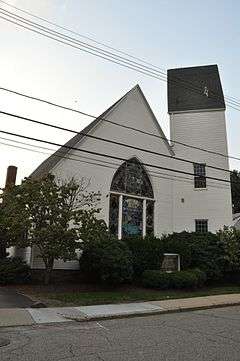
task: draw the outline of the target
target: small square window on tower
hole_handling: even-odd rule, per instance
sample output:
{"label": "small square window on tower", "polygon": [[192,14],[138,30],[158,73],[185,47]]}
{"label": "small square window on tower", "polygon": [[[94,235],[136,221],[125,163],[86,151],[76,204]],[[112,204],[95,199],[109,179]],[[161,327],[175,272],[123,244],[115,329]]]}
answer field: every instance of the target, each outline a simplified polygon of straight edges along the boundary
{"label": "small square window on tower", "polygon": [[207,233],[208,231],[208,220],[204,219],[196,219],[195,222],[195,232],[200,233]]}
{"label": "small square window on tower", "polygon": [[194,187],[197,188],[206,188],[206,165],[204,164],[198,163],[194,163]]}

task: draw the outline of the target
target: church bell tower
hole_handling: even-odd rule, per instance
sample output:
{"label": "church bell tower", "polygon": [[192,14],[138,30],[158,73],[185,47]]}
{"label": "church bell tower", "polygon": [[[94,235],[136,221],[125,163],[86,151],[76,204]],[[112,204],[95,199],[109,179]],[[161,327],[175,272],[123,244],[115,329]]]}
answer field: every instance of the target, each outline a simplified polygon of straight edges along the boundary
{"label": "church bell tower", "polygon": [[[225,102],[221,82],[217,65],[201,66],[168,70],[168,111],[170,118],[170,131],[172,146],[176,156],[193,161],[192,164],[176,161],[176,168],[198,175],[199,169],[206,178],[202,184],[195,182],[196,176],[186,176],[187,179],[178,180],[174,181],[174,203],[173,222],[175,231],[189,230],[187,231],[196,231],[196,224],[204,223],[208,231],[215,232],[232,221],[230,180],[229,168],[225,113]],[[225,182],[210,179],[207,177],[222,178]],[[208,165],[224,169],[227,171],[213,169]]]}

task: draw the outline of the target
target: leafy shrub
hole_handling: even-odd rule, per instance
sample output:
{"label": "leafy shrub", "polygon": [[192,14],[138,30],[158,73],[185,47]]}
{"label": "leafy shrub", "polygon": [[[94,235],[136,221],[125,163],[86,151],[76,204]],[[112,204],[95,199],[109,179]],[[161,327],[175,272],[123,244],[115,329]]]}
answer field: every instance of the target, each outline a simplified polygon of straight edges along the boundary
{"label": "leafy shrub", "polygon": [[128,246],[132,253],[132,257],[134,273],[135,278],[140,277],[145,270],[150,269],[160,269],[162,264],[163,258],[163,243],[161,239],[151,236],[146,236],[145,238],[138,236],[132,236],[134,237],[129,237],[123,240]]}
{"label": "leafy shrub", "polygon": [[132,260],[132,256],[130,251],[125,243],[108,235],[103,239],[101,239],[85,243],[83,247],[83,251],[82,255],[80,259],[80,272],[82,272],[88,277],[96,281],[100,281],[103,283],[111,285],[117,285],[132,280],[133,273]]}
{"label": "leafy shrub", "polygon": [[216,280],[220,279],[223,275],[224,267],[224,248],[220,245],[218,235],[210,233],[204,234],[198,234],[196,233],[194,238],[190,245],[191,249],[192,259],[191,264],[191,268],[195,268],[195,267],[199,268],[205,272],[209,280]]}
{"label": "leafy shrub", "polygon": [[187,269],[191,267],[192,259],[191,248],[190,246],[192,242],[193,236],[192,234],[184,231],[185,232],[178,233],[174,233],[167,235],[163,235],[162,239],[164,253],[175,253],[180,255],[181,259],[181,269]]}
{"label": "leafy shrub", "polygon": [[240,269],[240,230],[237,229],[233,227],[224,227],[224,229],[219,231],[218,233],[219,241],[219,245],[223,250],[224,255],[223,255],[225,270],[227,272],[235,272],[239,273]]}
{"label": "leafy shrub", "polygon": [[160,239],[152,236],[148,236],[144,238],[137,236],[131,237],[124,239],[132,253],[133,257],[133,265],[135,278],[141,277],[142,273],[146,270],[153,269],[157,270],[161,268],[164,253],[176,253],[180,255],[181,259],[181,269],[184,270],[198,268],[205,272],[209,280],[216,280],[222,277],[222,273],[225,266],[226,260],[224,260],[224,248],[219,241],[219,237],[215,234],[209,233],[205,234],[201,234],[193,232],[185,232],[175,233],[169,235],[165,235]]}
{"label": "leafy shrub", "polygon": [[197,270],[187,270],[189,271],[185,271],[175,272],[170,274],[170,285],[172,288],[181,289],[195,289],[199,287],[202,287],[203,285],[206,281],[206,275],[203,271]]}
{"label": "leafy shrub", "polygon": [[197,287],[198,279],[197,275],[193,272],[189,271],[184,271],[180,272],[174,272],[170,277],[170,285],[172,288],[181,289],[194,289]]}
{"label": "leafy shrub", "polygon": [[143,286],[153,288],[166,289],[170,288],[170,280],[169,273],[158,271],[160,270],[147,270],[143,272],[142,279]]}
{"label": "leafy shrub", "polygon": [[19,258],[6,258],[0,260],[0,283],[1,285],[14,284],[24,283],[29,281],[30,279],[30,269],[28,265]]}
{"label": "leafy shrub", "polygon": [[178,272],[166,273],[156,270],[148,270],[143,273],[142,281],[144,286],[147,287],[162,289],[167,289],[171,288],[180,289],[194,289],[200,287],[202,287],[206,280],[206,276],[205,273],[197,269],[197,270],[180,271]]}
{"label": "leafy shrub", "polygon": [[193,271],[196,275],[198,279],[198,286],[201,287],[205,284],[207,280],[207,276],[205,272],[199,269],[194,269]]}
{"label": "leafy shrub", "polygon": [[181,258],[181,268],[184,270],[191,268],[198,268],[202,270],[206,273],[208,279],[215,280],[221,278],[224,267],[224,250],[219,241],[219,237],[215,234],[209,233],[205,234],[201,234],[193,232],[192,233],[186,232],[182,232],[180,233],[174,233],[163,237],[162,240],[164,243],[164,253],[176,253],[180,254]]}

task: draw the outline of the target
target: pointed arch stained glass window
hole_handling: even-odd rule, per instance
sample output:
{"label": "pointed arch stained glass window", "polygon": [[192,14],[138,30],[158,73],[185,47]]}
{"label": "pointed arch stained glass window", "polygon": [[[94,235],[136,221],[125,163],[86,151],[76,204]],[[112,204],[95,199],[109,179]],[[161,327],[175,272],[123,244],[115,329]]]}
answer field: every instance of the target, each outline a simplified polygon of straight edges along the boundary
{"label": "pointed arch stained glass window", "polygon": [[148,176],[144,168],[139,161],[135,158],[131,158],[131,159],[125,162],[119,167],[114,176],[112,182],[111,187],[111,191],[114,191],[129,194],[146,197],[153,198],[153,190]]}
{"label": "pointed arch stained glass window", "polygon": [[109,229],[111,233],[117,235],[121,238],[127,237],[133,235],[146,235],[154,233],[154,197],[151,183],[147,173],[139,161],[135,158],[131,158],[131,159],[123,163],[118,169],[114,175],[111,186],[109,217]]}

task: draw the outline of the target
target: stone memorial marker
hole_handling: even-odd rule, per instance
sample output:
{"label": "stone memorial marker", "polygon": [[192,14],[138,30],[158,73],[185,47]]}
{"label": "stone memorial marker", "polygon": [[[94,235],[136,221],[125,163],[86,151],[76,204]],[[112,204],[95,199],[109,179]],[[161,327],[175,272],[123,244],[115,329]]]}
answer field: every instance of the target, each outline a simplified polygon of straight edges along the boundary
{"label": "stone memorial marker", "polygon": [[161,268],[163,270],[161,271],[169,272],[173,272],[180,271],[180,256],[179,254],[175,254],[165,253]]}

